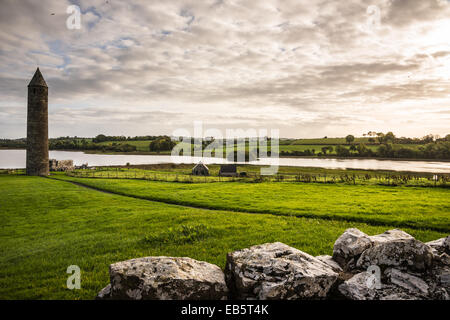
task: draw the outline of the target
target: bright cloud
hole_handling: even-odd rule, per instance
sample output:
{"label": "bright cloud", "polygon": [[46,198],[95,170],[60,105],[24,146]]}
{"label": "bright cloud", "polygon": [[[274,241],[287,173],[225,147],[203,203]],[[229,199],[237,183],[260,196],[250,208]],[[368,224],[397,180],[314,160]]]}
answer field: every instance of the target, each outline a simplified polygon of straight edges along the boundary
{"label": "bright cloud", "polygon": [[[197,1],[192,0],[140,1],[97,0],[93,1],[3,0],[0,18],[0,137],[22,137],[26,135],[26,86],[38,64],[50,88],[50,136],[92,136],[100,133],[120,135],[169,134],[180,127],[192,130],[194,120],[202,120],[207,128],[279,128],[283,137],[305,137],[340,136],[350,133],[359,135],[370,130],[381,131],[392,130],[399,135],[420,136],[430,133],[447,135],[450,122],[450,44],[448,38],[450,27],[450,3],[443,0],[377,0],[323,1],[276,0],[256,1],[225,0]],[[66,7],[72,4],[79,5],[82,13],[80,30],[67,30],[66,25]]]}

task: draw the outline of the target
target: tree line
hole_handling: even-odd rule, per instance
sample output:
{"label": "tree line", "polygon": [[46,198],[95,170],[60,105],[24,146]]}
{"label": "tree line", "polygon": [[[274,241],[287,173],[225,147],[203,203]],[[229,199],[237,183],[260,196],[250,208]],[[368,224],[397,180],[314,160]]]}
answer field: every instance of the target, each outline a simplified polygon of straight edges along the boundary
{"label": "tree line", "polygon": [[106,142],[125,141],[149,141],[154,140],[159,138],[159,136],[137,136],[133,137],[119,136],[109,136],[102,134],[100,134],[91,140],[96,143]]}
{"label": "tree line", "polygon": [[[353,135],[346,135],[345,140],[346,144],[332,145],[325,145],[319,150],[311,149],[307,149],[303,151],[281,151],[280,156],[327,156],[333,153],[340,157],[370,157],[393,158],[430,159],[450,159],[450,133],[443,138],[433,135],[428,135],[422,138],[398,138],[392,132],[384,133],[370,132],[364,135],[370,137],[367,143],[358,143]],[[169,136],[137,136],[133,137],[117,136],[108,136],[101,134],[93,138],[65,137],[53,138],[49,139],[49,148],[52,150],[93,150],[105,152],[136,152],[138,148],[134,145],[126,143],[128,141],[149,141],[148,150],[151,152],[171,151],[176,144]],[[26,148],[26,138],[19,139],[0,139],[0,147],[7,148]],[[201,140],[201,144],[196,144],[197,140],[191,137],[191,144],[193,149],[197,145],[204,150],[212,141]],[[254,158],[253,153],[259,154],[257,149],[251,152],[246,151],[246,158]],[[405,146],[405,145],[417,145],[413,147]],[[268,144],[270,155],[270,140]]]}
{"label": "tree line", "polygon": [[[408,138],[397,138],[391,131],[386,134],[377,133],[378,146],[375,150],[362,143],[354,143],[355,139],[353,135],[348,135],[346,138],[347,145],[327,146],[322,147],[316,154],[316,149],[308,149],[304,151],[284,151],[280,152],[280,156],[325,156],[330,154],[334,151],[337,156],[342,157],[369,157],[392,158],[427,159],[450,159],[450,134],[442,138],[431,135],[426,136],[421,139],[413,139],[414,143],[404,143]],[[420,144],[420,146],[412,148],[403,146],[402,144]]]}
{"label": "tree line", "polygon": [[[362,135],[365,137],[369,137],[368,140],[368,144],[384,144],[388,143],[397,144],[428,144],[433,142],[437,142],[450,141],[450,134],[448,134],[443,138],[438,135],[429,134],[421,138],[396,137],[393,132],[388,132],[386,133],[370,131]],[[355,139],[353,135],[349,135],[345,138],[347,143],[352,143]]]}

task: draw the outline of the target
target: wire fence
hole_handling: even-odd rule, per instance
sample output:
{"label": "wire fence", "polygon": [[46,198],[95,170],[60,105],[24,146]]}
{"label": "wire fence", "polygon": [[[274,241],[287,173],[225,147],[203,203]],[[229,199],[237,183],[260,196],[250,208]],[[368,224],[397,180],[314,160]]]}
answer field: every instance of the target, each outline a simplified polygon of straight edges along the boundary
{"label": "wire fence", "polygon": [[72,177],[81,178],[116,179],[128,179],[169,182],[190,183],[242,182],[251,183],[276,182],[320,183],[329,184],[370,184],[396,186],[400,185],[411,186],[423,186],[446,187],[450,187],[450,175],[445,174],[425,176],[410,174],[332,174],[311,174],[305,173],[295,174],[291,173],[266,176],[251,172],[244,175],[240,174],[234,177],[225,177],[215,174],[207,176],[197,176],[183,172],[163,172],[127,169],[119,169],[115,170],[108,169],[84,170],[76,170],[65,174]]}

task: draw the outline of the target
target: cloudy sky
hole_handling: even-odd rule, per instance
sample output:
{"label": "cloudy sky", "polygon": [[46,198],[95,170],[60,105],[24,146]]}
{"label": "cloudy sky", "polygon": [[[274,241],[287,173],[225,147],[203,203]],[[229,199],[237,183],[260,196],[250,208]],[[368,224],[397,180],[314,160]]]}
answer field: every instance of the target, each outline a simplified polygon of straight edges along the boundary
{"label": "cloudy sky", "polygon": [[[193,120],[201,120],[206,128],[268,128],[278,128],[282,137],[308,137],[341,136],[351,133],[359,136],[368,131],[394,131],[397,135],[421,137],[429,133],[444,135],[450,132],[450,5],[448,0],[356,0],[336,1],[314,0],[199,0],[129,1],[107,0],[80,1],[48,0],[0,0],[0,138],[26,137],[26,105],[27,85],[38,65],[49,85],[49,133],[51,137],[71,135],[92,136],[100,133],[125,136],[171,134],[175,129],[182,128],[193,131]],[[74,4],[81,8],[81,30],[66,28],[67,7]]]}

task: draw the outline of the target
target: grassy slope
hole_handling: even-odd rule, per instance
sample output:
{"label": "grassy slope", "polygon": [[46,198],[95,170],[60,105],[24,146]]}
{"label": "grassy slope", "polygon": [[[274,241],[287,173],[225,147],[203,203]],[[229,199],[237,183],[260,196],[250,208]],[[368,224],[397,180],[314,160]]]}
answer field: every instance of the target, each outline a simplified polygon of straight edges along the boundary
{"label": "grassy slope", "polygon": [[[92,299],[98,291],[108,283],[108,265],[114,262],[132,258],[155,255],[188,256],[224,267],[226,252],[266,242],[281,241],[315,255],[331,253],[334,241],[346,228],[356,227],[370,234],[380,233],[388,228],[363,224],[300,218],[193,209],[112,195],[90,190],[60,181],[36,177],[16,176],[0,176],[0,213],[1,217],[0,246],[0,299]],[[177,228],[182,224],[187,225],[205,224],[209,227],[204,239],[192,243],[179,241]],[[66,290],[67,267],[73,264],[80,266],[82,273],[81,290]],[[421,240],[428,241],[445,235],[439,232],[404,229]],[[150,243],[143,241],[149,234],[155,239],[164,239],[164,243]]]}
{"label": "grassy slope", "polygon": [[[121,144],[127,144],[131,145],[136,146],[138,152],[149,152],[149,146],[151,141],[117,141],[114,143]],[[97,144],[101,145],[113,145],[111,144],[115,142],[106,141],[108,142],[103,142]]]}
{"label": "grassy slope", "polygon": [[368,185],[355,185],[337,184],[329,185],[309,183],[241,183],[237,182],[188,184],[180,183],[144,181],[139,180],[103,179],[75,178],[63,176],[57,176],[61,179],[66,179],[79,182],[91,186],[116,193],[172,203],[185,204],[206,208],[247,212],[270,213],[280,215],[295,215],[311,217],[337,218],[352,221],[391,225],[402,227],[425,228],[434,228],[438,230],[450,231],[450,190],[440,188],[408,187],[399,187]]}
{"label": "grassy slope", "polygon": [[[298,139],[294,140],[291,144],[296,145],[313,145],[317,144],[324,145],[330,145],[347,144],[346,140],[343,136],[342,138],[330,138],[302,139]],[[354,143],[368,143],[368,138],[356,137]]]}
{"label": "grassy slope", "polygon": [[[334,149],[337,145],[348,145],[344,138],[320,138],[316,139],[308,139],[286,140],[280,140],[279,151],[284,151],[289,152],[310,150],[314,149],[316,153],[319,153],[323,147],[329,146],[333,147],[333,151],[328,151],[327,154],[333,155],[337,154]],[[149,151],[149,145],[151,141],[110,141],[99,143],[99,145],[111,145],[112,143],[133,145],[137,147],[136,153],[152,154],[159,154]],[[398,148],[403,147],[417,150],[422,145],[402,144],[395,144],[393,148]],[[248,151],[248,142],[246,146],[242,143],[232,148],[235,150],[241,150],[245,148]],[[356,138],[354,143],[368,143],[368,138]],[[366,147],[375,151],[378,149],[379,145],[372,145],[368,144]],[[170,154],[170,151],[165,151],[158,153],[161,154]],[[92,152],[103,153],[97,150]]]}

